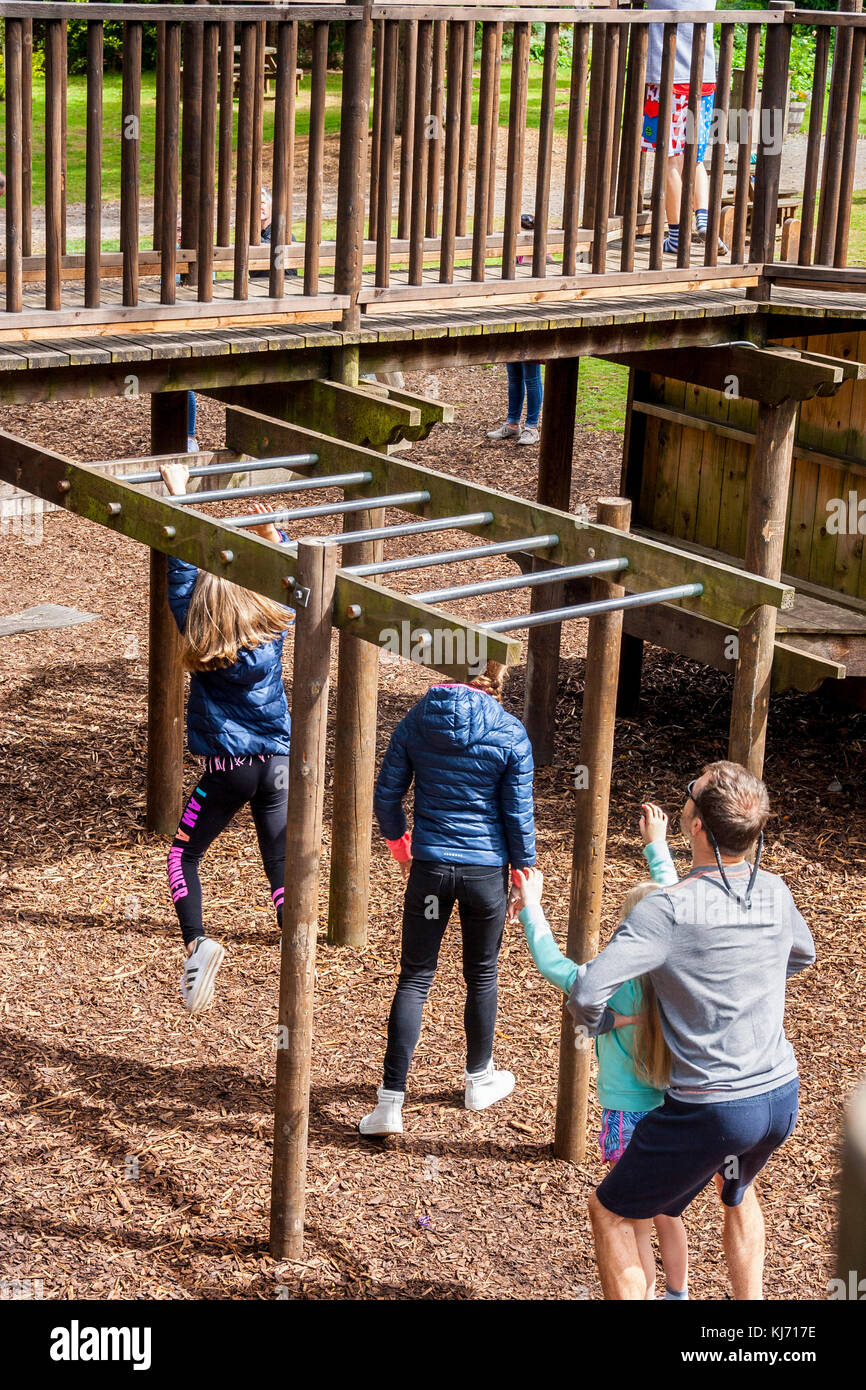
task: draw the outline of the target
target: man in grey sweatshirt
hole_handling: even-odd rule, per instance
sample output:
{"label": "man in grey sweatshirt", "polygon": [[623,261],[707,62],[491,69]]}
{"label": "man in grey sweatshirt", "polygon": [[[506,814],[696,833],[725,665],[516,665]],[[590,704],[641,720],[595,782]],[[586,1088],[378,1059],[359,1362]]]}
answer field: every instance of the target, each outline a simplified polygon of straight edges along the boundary
{"label": "man in grey sweatshirt", "polygon": [[[783,1030],[786,979],[815,962],[812,937],[783,880],[758,868],[763,831],[770,809],[765,785],[739,764],[712,763],[689,786],[680,826],[692,849],[692,870],[678,883],[645,897],[622,924],[606,948],[580,970],[567,1002],[576,1024],[576,1044],[614,1026],[606,1002],[626,980],[648,974],[655,988],[663,1032],[672,1056],[670,1088],[663,1105],[641,1119],[624,1154],[590,1199],[590,1212],[603,1290],[608,1299],[644,1299],[647,1285],[635,1245],[634,1222],[661,1214],[678,1216],[713,1178],[724,1209],[724,1251],[735,1299],[761,1298],[764,1246],[763,1217],[752,1184],[757,1173],[792,1132],[797,1116],[798,1083],[795,1056]],[[745,862],[745,854],[758,843],[754,868]]]}

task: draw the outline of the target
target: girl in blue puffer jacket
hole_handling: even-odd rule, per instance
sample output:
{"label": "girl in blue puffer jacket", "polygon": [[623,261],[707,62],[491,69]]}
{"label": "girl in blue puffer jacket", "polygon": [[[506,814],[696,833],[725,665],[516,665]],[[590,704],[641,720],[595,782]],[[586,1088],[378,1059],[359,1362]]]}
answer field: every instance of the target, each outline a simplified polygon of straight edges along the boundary
{"label": "girl in blue puffer jacket", "polygon": [[[508,869],[534,866],[536,856],[532,791],[533,759],[524,725],[500,706],[505,667],[489,662],[486,674],[467,684],[445,684],[432,687],[395,729],[378,778],[374,806],[380,828],[408,880],[404,902],[400,975],[389,1019],[383,1082],[375,1109],[360,1122],[363,1135],[401,1133],[406,1077],[420,1033],[423,1007],[435,973],[439,949],[455,902],[459,905],[467,995],[464,1016],[467,1045],[465,1107],[480,1111],[511,1093],[514,1075],[494,1068],[492,1053],[497,1003],[497,966],[508,900]],[[414,779],[414,831],[408,835],[402,801]]]}
{"label": "girl in blue puffer jacket", "polygon": [[[184,808],[168,857],[169,884],[187,953],[181,987],[184,1004],[190,1012],[201,1013],[213,1000],[215,976],[226,954],[223,947],[204,934],[199,866],[206,851],[242,806],[249,804],[279,923],[283,900],[290,736],[290,717],[282,679],[281,657],[284,637],[293,615],[285,607],[174,557],[168,557],[168,600],[182,637],[182,661],[191,674],[187,714],[189,751],[202,757],[204,771]],[[184,465],[163,465],[160,469],[172,495],[185,493],[189,470]],[[278,543],[289,539],[270,522],[253,529],[264,538]]]}

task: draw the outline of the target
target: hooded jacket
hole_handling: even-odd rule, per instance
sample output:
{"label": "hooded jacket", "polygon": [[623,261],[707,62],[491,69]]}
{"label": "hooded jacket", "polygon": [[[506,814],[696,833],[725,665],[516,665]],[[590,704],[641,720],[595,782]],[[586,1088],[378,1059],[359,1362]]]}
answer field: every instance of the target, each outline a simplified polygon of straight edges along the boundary
{"label": "hooded jacket", "polygon": [[535,864],[536,852],[532,791],[533,765],[530,743],[523,725],[487,693],[466,685],[447,684],[432,687],[399,723],[392,736],[376,785],[374,808],[381,831],[388,841],[400,840],[407,828],[402,801],[415,778],[412,856],[420,860],[473,865],[526,867]]}
{"label": "hooded jacket", "polygon": [[[241,648],[234,664],[217,670],[191,673],[187,715],[188,746],[191,753],[201,756],[245,756],[260,753],[288,753],[290,746],[290,718],[282,677],[281,659],[284,634],[280,638],[253,648]],[[177,625],[182,634],[198,573],[197,567],[170,555],[168,562],[168,600]]]}

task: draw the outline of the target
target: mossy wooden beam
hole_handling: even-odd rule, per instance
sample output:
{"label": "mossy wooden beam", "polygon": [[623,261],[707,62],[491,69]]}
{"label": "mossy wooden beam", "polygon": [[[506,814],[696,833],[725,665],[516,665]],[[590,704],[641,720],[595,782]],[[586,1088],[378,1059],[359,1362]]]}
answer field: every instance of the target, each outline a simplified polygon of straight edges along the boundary
{"label": "mossy wooden beam", "polygon": [[455,413],[454,406],[425,395],[420,395],[388,386],[385,390],[390,400],[418,409],[421,414],[421,426],[408,428],[404,434],[404,438],[415,441],[427,438],[436,423],[453,423]]}
{"label": "mossy wooden beam", "polygon": [[226,441],[228,448],[257,457],[291,451],[318,452],[319,463],[312,473],[363,468],[372,472],[371,495],[424,488],[431,493],[430,505],[405,509],[432,516],[456,515],[478,511],[493,511],[495,522],[481,532],[485,539],[516,539],[531,534],[557,533],[561,539],[550,557],[562,564],[586,563],[594,558],[627,557],[630,563],[624,581],[627,590],[638,592],[689,582],[703,582],[705,592],[699,597],[681,601],[686,608],[735,626],[762,603],[785,609],[793,603],[794,591],[792,587],[755,577],[733,567],[700,559],[669,546],[584,521],[578,517],[410,463],[400,457],[390,457],[235,406],[226,411]]}
{"label": "mossy wooden beam", "polygon": [[789,349],[735,343],[694,349],[676,349],[622,354],[610,359],[638,370],[647,371],[718,391],[724,391],[771,405],[779,405],[784,399],[801,400],[838,391],[845,380],[858,375],[858,364]]}
{"label": "mossy wooden beam", "polygon": [[352,443],[381,448],[404,437],[417,438],[422,425],[422,414],[419,407],[390,399],[390,393],[364,389],[363,385],[353,386],[327,380],[312,379],[292,383],[240,389],[236,388],[210,392],[214,397],[228,404],[242,404],[268,415],[347,440]]}
{"label": "mossy wooden beam", "polygon": [[[155,550],[174,555],[205,570],[290,606],[297,565],[295,550],[223,525],[219,520],[153,496],[118,478],[0,431],[0,479]],[[484,632],[481,628],[364,579],[338,573],[334,625],[456,679],[465,679],[470,667],[488,658],[512,666],[520,659],[520,642]],[[432,640],[424,645],[417,634],[427,632]]]}

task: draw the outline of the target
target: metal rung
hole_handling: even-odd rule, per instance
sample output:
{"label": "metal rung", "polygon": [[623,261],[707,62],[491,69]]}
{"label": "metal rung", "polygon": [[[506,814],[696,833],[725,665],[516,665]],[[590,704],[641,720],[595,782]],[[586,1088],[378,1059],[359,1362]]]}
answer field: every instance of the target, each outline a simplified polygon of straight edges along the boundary
{"label": "metal rung", "polygon": [[607,612],[652,605],[688,597],[697,597],[703,593],[705,587],[700,583],[693,583],[614,598],[590,601],[582,604],[509,618],[479,625],[489,631],[504,632],[522,629],[579,618],[592,616]]}
{"label": "metal rung", "polygon": [[361,498],[335,503],[313,505],[292,510],[273,511],[266,516],[260,513],[228,518],[219,518],[223,525],[234,527],[258,526],[269,521],[274,523],[289,522],[315,517],[342,514],[371,509],[423,504],[430,501],[430,494],[426,490],[399,494]]}
{"label": "metal rung", "polygon": [[499,542],[457,550],[439,552],[354,566],[344,567],[344,572],[361,577],[419,569],[498,555],[506,555],[518,552],[552,548],[560,542],[557,534],[551,534],[524,538],[514,541]]}
{"label": "metal rung", "polygon": [[573,578],[617,572],[628,568],[628,560],[624,558],[591,561],[571,566],[557,567],[527,575],[522,574],[489,581],[480,581],[466,585],[412,594],[413,599],[426,603],[439,603],[461,598],[561,582]]}
{"label": "metal rung", "polygon": [[[243,472],[250,472],[273,468],[296,468],[314,465],[318,462],[318,454],[306,453],[297,455],[281,456],[276,458],[193,466],[188,471],[188,477],[202,477]],[[115,475],[123,482],[133,484],[142,484],[162,481],[162,474],[158,471],[137,474]]]}
{"label": "metal rung", "polygon": [[495,518],[492,512],[480,512],[384,527],[340,533],[318,539],[340,544],[362,541],[393,538],[453,529],[467,529],[491,524]]}
{"label": "metal rung", "polygon": [[317,489],[371,483],[374,475],[368,471],[296,479],[283,483],[270,483],[175,495],[168,500],[176,504],[186,505],[288,493]]}

